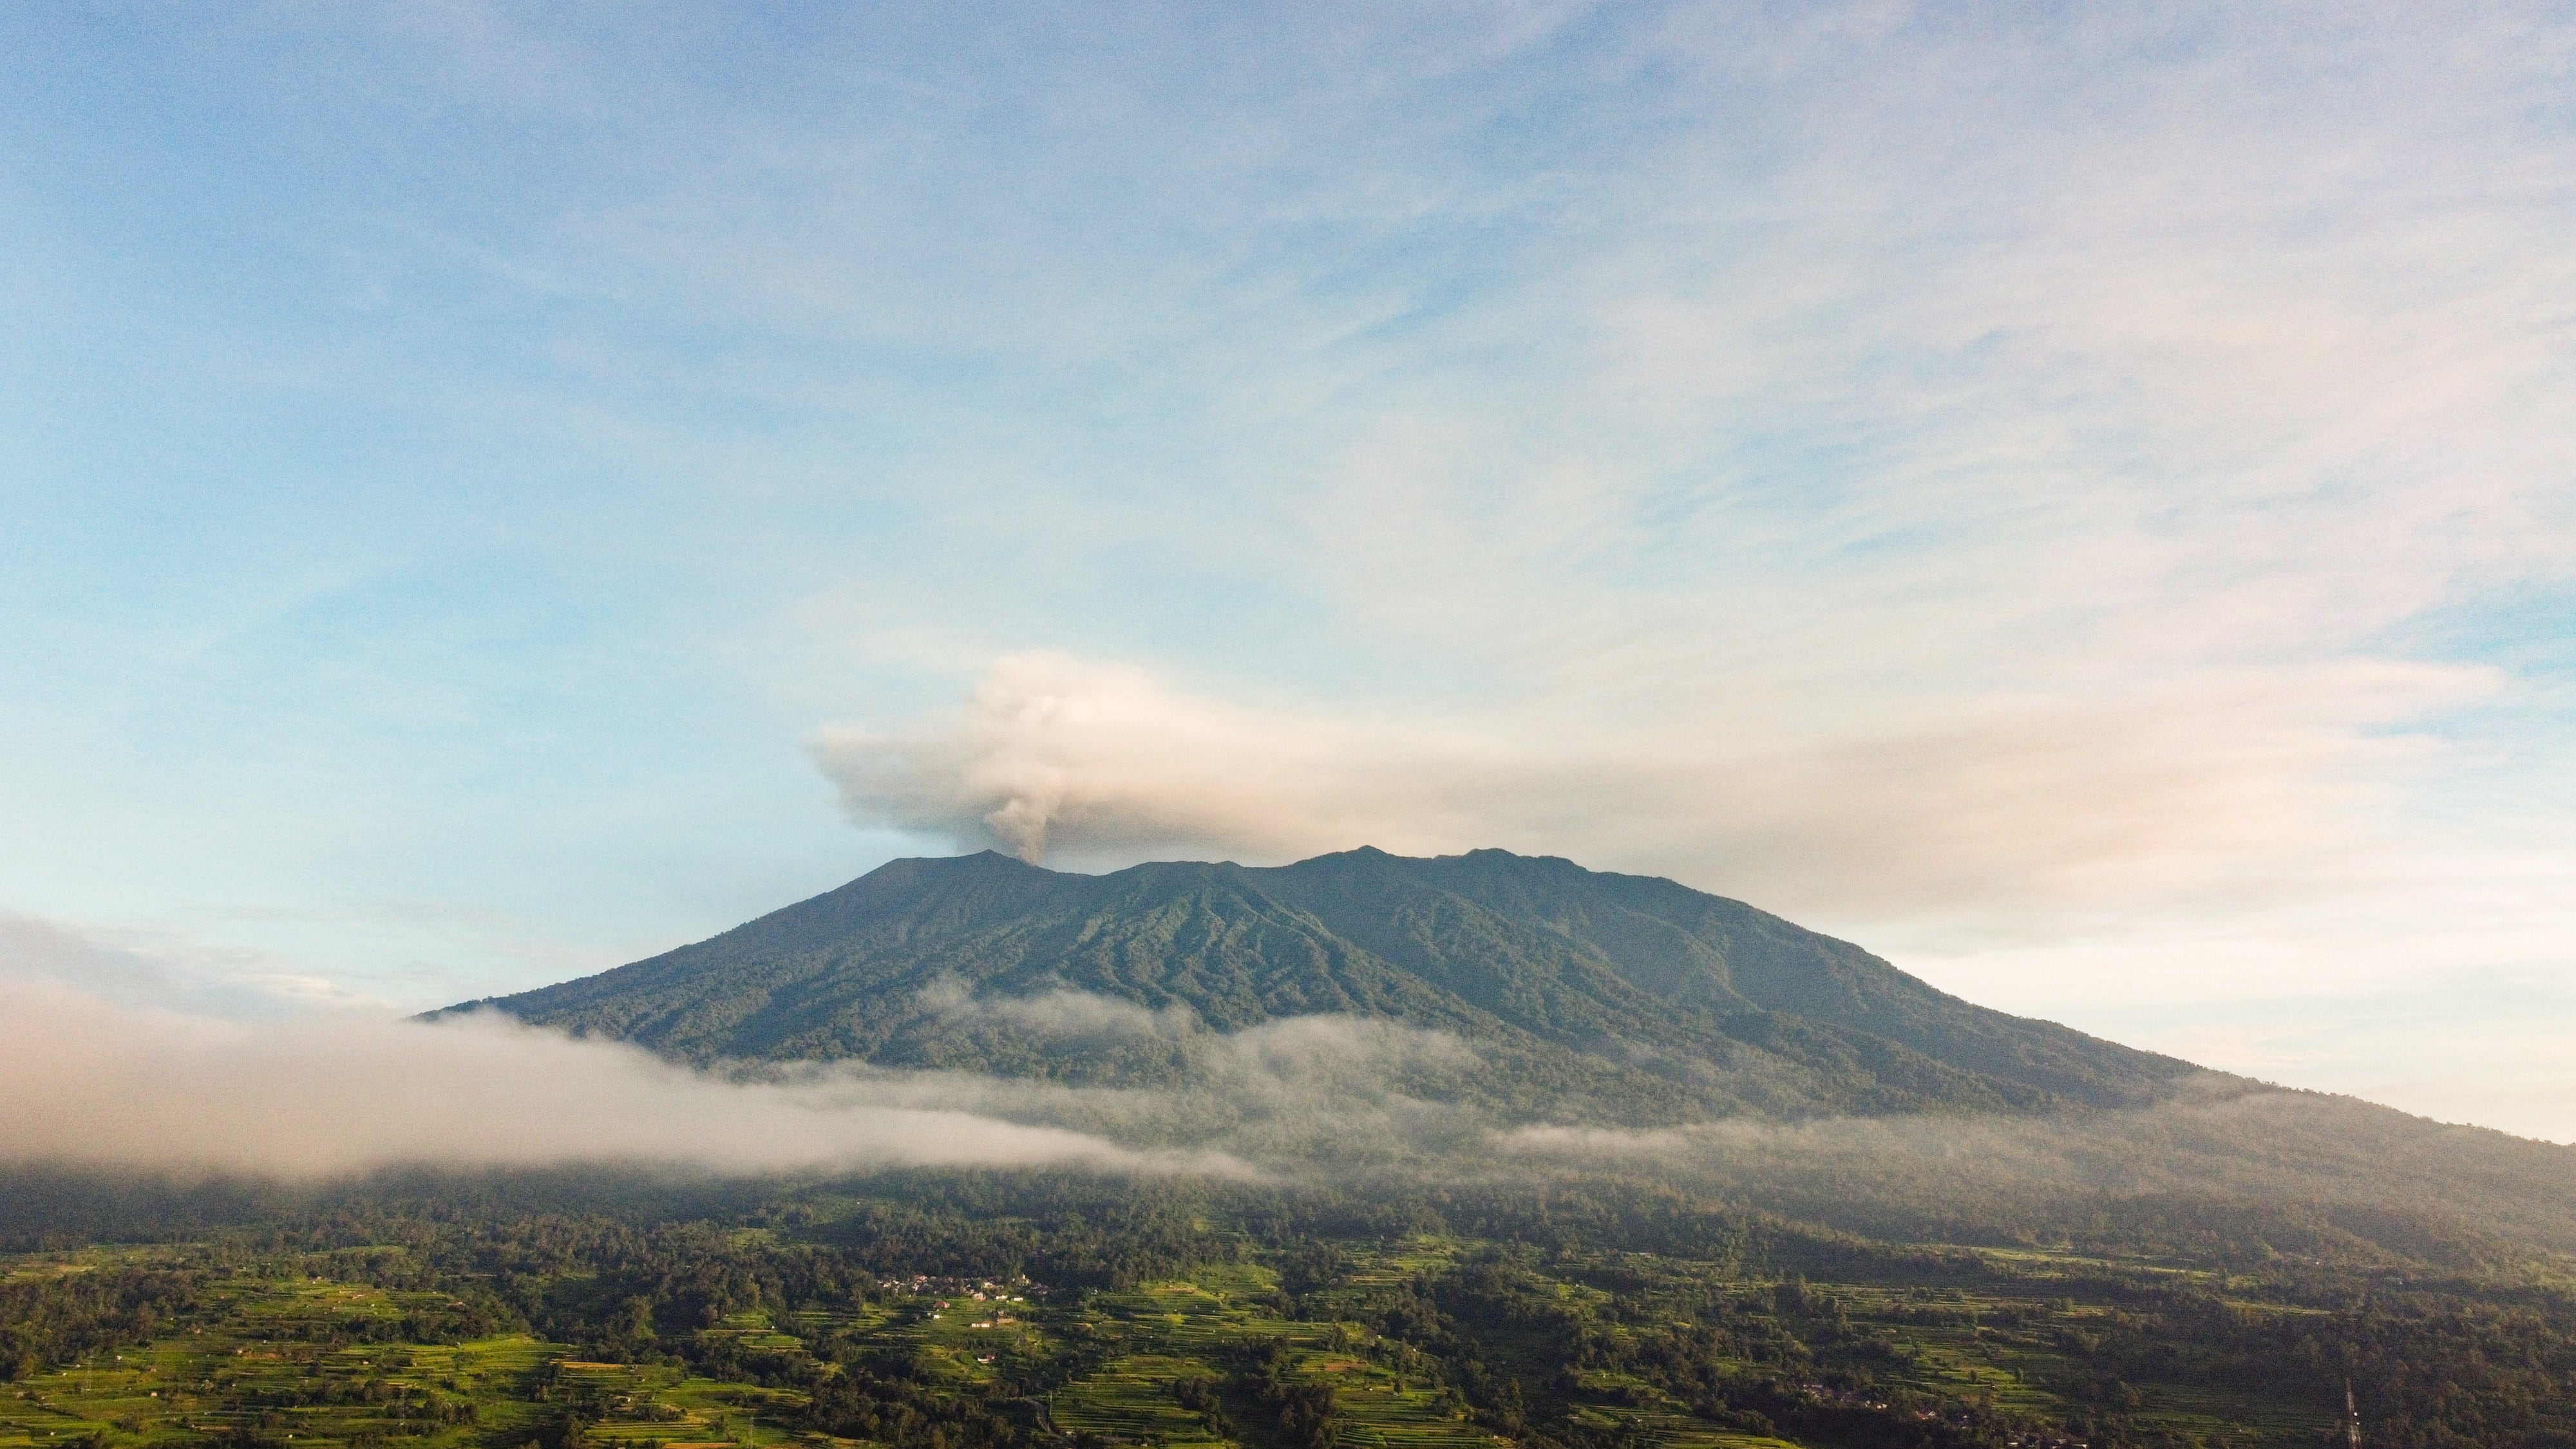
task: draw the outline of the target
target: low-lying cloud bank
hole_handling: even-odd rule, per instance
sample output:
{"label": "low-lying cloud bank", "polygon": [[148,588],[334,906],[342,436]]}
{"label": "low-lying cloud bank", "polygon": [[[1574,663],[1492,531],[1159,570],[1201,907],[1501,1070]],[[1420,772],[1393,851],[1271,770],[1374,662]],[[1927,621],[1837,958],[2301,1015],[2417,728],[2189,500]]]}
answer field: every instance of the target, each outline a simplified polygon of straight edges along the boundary
{"label": "low-lying cloud bank", "polygon": [[588,1162],[675,1165],[731,1174],[886,1166],[1075,1165],[1114,1170],[1242,1170],[1220,1157],[1139,1152],[1079,1131],[1001,1120],[937,1101],[872,1101],[825,1077],[743,1082],[686,1068],[626,1045],[570,1039],[487,1014],[433,1025],[352,1012],[317,1013],[263,1022],[230,1021],[118,1006],[52,982],[0,983],[0,1160],[105,1168],[316,1177],[401,1165],[477,1168]]}
{"label": "low-lying cloud bank", "polygon": [[977,998],[959,982],[933,985],[922,1003],[943,1017],[1066,1048],[1154,1036],[1186,1045],[1186,1078],[1154,1087],[1078,1085],[956,1071],[893,1071],[852,1062],[693,1069],[619,1042],[574,1039],[489,1012],[424,1022],[347,1008],[245,1013],[199,1005],[200,990],[128,952],[35,922],[0,942],[0,1163],[315,1178],[407,1165],[466,1169],[588,1163],[670,1166],[728,1174],[908,1167],[1059,1167],[1258,1176],[1254,1165],[1387,1165],[1433,1145],[1461,1146],[1485,1130],[1471,1112],[1419,1099],[1409,1085],[1477,1071],[1476,1056],[1453,1037],[1378,1020],[1331,1016],[1287,1018],[1235,1033],[1212,1032],[1184,1007],[1155,1012],[1126,1001],[1067,989],[1021,998]]}
{"label": "low-lying cloud bank", "polygon": [[1187,1076],[1155,1087],[1083,1086],[953,1071],[893,1071],[850,1062],[697,1070],[624,1043],[570,1038],[488,1012],[424,1022],[356,1009],[252,1010],[120,948],[41,922],[15,921],[0,949],[0,1163],[316,1178],[401,1166],[480,1168],[589,1163],[671,1166],[728,1174],[911,1167],[1059,1167],[1255,1176],[1252,1158],[1272,1163],[1393,1163],[1433,1142],[1457,1144],[1482,1130],[1471,1114],[1410,1095],[1407,1083],[1456,1080],[1479,1063],[1455,1038],[1386,1021],[1324,1016],[1289,1018],[1230,1034],[1211,1031],[1184,1007],[1155,1012],[1126,1001],[1065,989],[1022,998],[977,998],[959,982],[934,984],[922,1003],[943,1017],[1061,1048],[1157,1037],[1186,1045]]}
{"label": "low-lying cloud bank", "polygon": [[1094,1136],[1173,1157],[1250,1164],[1263,1174],[1287,1177],[1411,1168],[1445,1172],[1454,1156],[1480,1150],[1493,1129],[1485,1113],[1450,1099],[1484,1065],[1469,1045],[1448,1034],[1375,1018],[1325,1014],[1284,1017],[1231,1033],[1212,1031],[1178,1013],[1154,1013],[1085,993],[1062,991],[1026,999],[976,999],[960,1011],[1009,1024],[1038,1013],[1045,1031],[1060,1032],[1064,1023],[1125,1008],[1129,1031],[1151,1028],[1185,1048],[1187,1068],[1177,1081],[1146,1087],[1071,1083],[957,1071],[896,1071],[838,1066],[791,1068],[785,1073],[849,1102],[921,1110],[957,1110]]}
{"label": "low-lying cloud bank", "polygon": [[896,1071],[845,1062],[697,1071],[623,1044],[572,1039],[489,1014],[427,1023],[339,1010],[244,1021],[111,1000],[65,979],[61,952],[0,966],[0,1163],[313,1180],[406,1166],[471,1169],[587,1164],[678,1168],[729,1175],[919,1167],[1041,1167],[1391,1186],[1623,1175],[1893,1233],[1960,1230],[2103,1195],[2206,1194],[2409,1208],[2576,1249],[2576,1150],[2439,1125],[2354,1101],[2280,1091],[2214,1075],[2160,1106],[2135,1112],[1715,1122],[1649,1130],[1498,1119],[1460,1091],[1492,1068],[1458,1037],[1380,1019],[1314,1014],[1218,1033],[1192,1017],[1065,989],[1018,999],[978,998],[958,983],[933,988],[930,1004],[951,1017],[1047,1040],[1162,1039],[1185,1047],[1186,1072],[1157,1086],[1080,1084],[952,1071]]}

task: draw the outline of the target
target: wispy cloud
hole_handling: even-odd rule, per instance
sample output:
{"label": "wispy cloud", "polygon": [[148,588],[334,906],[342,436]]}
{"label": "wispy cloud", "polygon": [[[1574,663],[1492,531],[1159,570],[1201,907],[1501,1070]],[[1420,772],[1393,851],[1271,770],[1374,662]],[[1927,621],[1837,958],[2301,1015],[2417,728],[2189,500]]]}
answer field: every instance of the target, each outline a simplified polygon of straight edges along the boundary
{"label": "wispy cloud", "polygon": [[1123,999],[1063,988],[1023,996],[975,997],[965,982],[949,977],[922,990],[918,1003],[948,1021],[988,1021],[1040,1041],[1187,1035],[1198,1028],[1198,1018],[1188,1006],[1178,1002],[1157,1011]]}

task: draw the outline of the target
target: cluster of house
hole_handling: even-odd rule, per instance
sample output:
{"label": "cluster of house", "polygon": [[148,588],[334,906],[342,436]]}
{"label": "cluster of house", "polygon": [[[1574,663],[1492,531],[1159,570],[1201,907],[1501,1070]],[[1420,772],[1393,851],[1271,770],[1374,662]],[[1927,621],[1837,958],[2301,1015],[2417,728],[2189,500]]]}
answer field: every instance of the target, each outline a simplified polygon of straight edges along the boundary
{"label": "cluster of house", "polygon": [[985,1316],[967,1326],[976,1329],[990,1329],[1009,1325],[1019,1320],[1003,1307],[1007,1304],[1024,1304],[1049,1292],[1045,1286],[1022,1277],[999,1283],[992,1280],[969,1280],[916,1275],[909,1279],[889,1279],[879,1282],[880,1289],[926,1297],[941,1292],[952,1296],[932,1300],[930,1320],[944,1320],[950,1311],[970,1310],[969,1304],[987,1304]]}
{"label": "cluster of house", "polygon": [[[1812,1398],[1845,1406],[1884,1412],[1892,1408],[1887,1401],[1860,1391],[1837,1388],[1818,1382],[1809,1382],[1799,1386]],[[2084,1441],[2043,1433],[2015,1435],[2007,1441],[2015,1449],[2089,1449]],[[1946,1417],[1934,1409],[1917,1409],[1915,1418],[1926,1420],[1948,1417],[1963,1424],[1967,1422],[1967,1415],[1955,1413]]]}
{"label": "cluster of house", "polygon": [[880,1290],[923,1296],[938,1293],[981,1301],[1024,1301],[1028,1298],[1044,1297],[1050,1290],[1044,1285],[1021,1276],[999,1284],[992,1280],[976,1280],[928,1275],[915,1275],[909,1278],[890,1278],[878,1281]]}

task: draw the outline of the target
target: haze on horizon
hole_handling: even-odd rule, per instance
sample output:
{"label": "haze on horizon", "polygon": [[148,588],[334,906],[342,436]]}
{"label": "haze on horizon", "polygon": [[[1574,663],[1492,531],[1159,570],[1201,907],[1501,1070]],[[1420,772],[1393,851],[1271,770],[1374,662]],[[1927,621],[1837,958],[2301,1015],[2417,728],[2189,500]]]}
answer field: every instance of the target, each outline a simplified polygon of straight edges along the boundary
{"label": "haze on horizon", "polygon": [[73,982],[135,1008],[248,1021],[325,1005],[412,1010],[576,976],[718,931],[899,856],[996,847],[1057,866],[1499,846],[1682,879],[1854,940],[1968,998],[2228,1070],[2566,1142],[2576,1130],[2576,248],[2576,20],[2562,7],[2215,7],[2043,16],[2003,6],[1420,5],[1227,16],[1185,7],[798,15],[449,5],[175,11],[65,5],[0,12],[0,680],[0,984]]}

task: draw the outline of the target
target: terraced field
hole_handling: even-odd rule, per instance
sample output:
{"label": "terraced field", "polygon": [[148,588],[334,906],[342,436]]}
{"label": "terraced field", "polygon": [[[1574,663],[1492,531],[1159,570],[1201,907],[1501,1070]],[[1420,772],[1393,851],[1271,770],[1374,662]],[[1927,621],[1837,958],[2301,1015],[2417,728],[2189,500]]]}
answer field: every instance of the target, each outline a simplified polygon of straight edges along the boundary
{"label": "terraced field", "polygon": [[[1452,1399],[1446,1401],[1417,1375],[1412,1381],[1352,1351],[1359,1347],[1388,1348],[1349,1322],[1281,1319],[1254,1305],[1277,1291],[1276,1273],[1252,1265],[1230,1264],[1204,1269],[1189,1280],[1148,1283],[1127,1292],[1097,1295],[1082,1318],[1082,1331],[1120,1351],[1100,1369],[1059,1389],[1049,1404],[1052,1417],[1062,1428],[1173,1445],[1224,1443],[1199,1413],[1181,1407],[1173,1391],[1180,1382],[1195,1378],[1222,1385],[1229,1360],[1247,1345],[1271,1340],[1287,1345],[1290,1381],[1328,1385],[1333,1391],[1341,1441],[1360,1446],[1494,1445],[1496,1438],[1470,1425]],[[1238,1388],[1221,1394],[1237,1441],[1263,1442],[1262,1409]],[[1429,1255],[1413,1262],[1400,1255],[1359,1271],[1371,1283],[1391,1282],[1440,1260]]]}
{"label": "terraced field", "polygon": [[393,1293],[360,1285],[316,1279],[297,1282],[239,1280],[215,1284],[213,1321],[147,1344],[14,1384],[0,1402],[0,1447],[85,1439],[150,1443],[235,1433],[303,1442],[373,1445],[397,1438],[429,1445],[482,1442],[532,1421],[542,1412],[523,1394],[553,1350],[524,1334],[442,1345],[382,1340],[385,1328],[453,1303],[444,1293]]}
{"label": "terraced field", "polygon": [[[202,1276],[186,1311],[153,1336],[0,1386],[0,1449],[587,1449],[711,1449],[851,1445],[814,1427],[832,1376],[857,1370],[979,1405],[1043,1443],[1256,1449],[1368,1449],[1462,1449],[1509,1444],[1524,1412],[1586,1442],[1678,1449],[1796,1449],[1796,1441],[1745,1429],[1775,1422],[1642,1365],[1688,1339],[1704,1374],[1769,1377],[1768,1411],[1811,1426],[1844,1411],[1956,1423],[2066,1423],[2107,1390],[2080,1359],[2088,1337],[2115,1327],[2116,1308],[2069,1298],[2101,1265],[2022,1252],[1979,1258],[1982,1286],[1788,1281],[1713,1263],[1608,1253],[1540,1256],[1428,1234],[1407,1240],[1201,1265],[1179,1275],[1055,1298],[1027,1281],[903,1280],[786,1307],[708,1311],[699,1328],[645,1339],[631,1362],[528,1334],[455,1332],[496,1310],[488,1285],[393,1289],[376,1283],[425,1281],[384,1250],[347,1251],[216,1273],[178,1247],[21,1257],[0,1267],[16,1283],[195,1261]],[[2335,1427],[2328,1407],[2174,1383],[2116,1386],[2136,1419],[2180,1443],[2303,1444]],[[1791,1328],[1841,1344],[1842,1362],[1875,1363],[1874,1378],[1802,1365]],[[1303,1440],[1282,1434],[1279,1404],[1329,1405]],[[2246,1300],[2248,1319],[2311,1311]],[[1863,1427],[1805,1443],[1872,1443]],[[2072,1443],[2045,1434],[2009,1442]]]}
{"label": "terraced field", "polygon": [[[374,1448],[397,1441],[423,1449],[524,1444],[569,1410],[582,1411],[585,1436],[604,1445],[735,1445],[786,1440],[787,1432],[758,1425],[759,1413],[791,1410],[796,1399],[754,1386],[689,1377],[683,1370],[585,1361],[527,1334],[512,1334],[448,1343],[417,1341],[404,1328],[437,1321],[464,1305],[443,1291],[404,1292],[306,1274],[300,1277],[248,1276],[213,1281],[194,1322],[180,1332],[0,1388],[0,1447],[191,1444],[210,1441]],[[13,1272],[89,1272],[149,1259],[149,1254],[94,1253],[67,1260],[20,1260]],[[772,1333],[766,1322],[732,1322],[715,1331],[774,1346],[798,1346],[801,1340]]]}
{"label": "terraced field", "polygon": [[[1885,1324],[1904,1346],[1908,1362],[1898,1381],[1929,1391],[1972,1399],[2011,1411],[2056,1419],[2078,1407],[2052,1386],[2081,1381],[2083,1372],[2063,1346],[2065,1335],[2100,1327],[2100,1308],[2050,1300],[2045,1290],[2066,1283],[2076,1270],[2104,1267],[2100,1261],[2029,1252],[1987,1252],[1979,1253],[2029,1283],[2031,1292],[2014,1295],[1843,1285],[1832,1290],[1859,1321]],[[2140,1389],[2137,1422],[2184,1436],[2217,1439],[2248,1430],[2287,1441],[2314,1439],[2338,1427],[2329,1404],[2285,1404],[2274,1396],[2152,1384]],[[2307,1311],[2250,1303],[2237,1306],[2248,1314],[2280,1314]]]}

